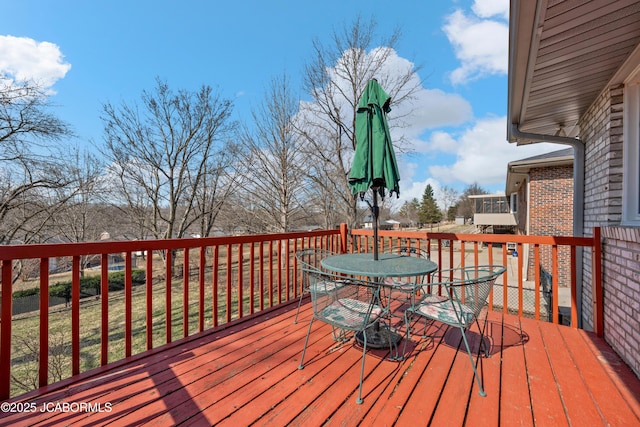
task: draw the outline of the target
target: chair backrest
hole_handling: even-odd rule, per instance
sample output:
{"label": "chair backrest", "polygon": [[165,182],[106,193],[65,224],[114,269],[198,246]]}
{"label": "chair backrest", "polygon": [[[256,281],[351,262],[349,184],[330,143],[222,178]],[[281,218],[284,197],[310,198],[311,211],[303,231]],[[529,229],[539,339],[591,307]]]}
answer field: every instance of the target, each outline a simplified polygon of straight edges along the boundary
{"label": "chair backrest", "polygon": [[398,253],[405,256],[412,256],[430,260],[430,251],[426,250],[420,248],[407,246],[401,246],[391,252]]}
{"label": "chair backrest", "polygon": [[321,270],[323,270],[321,264],[321,260],[326,257],[331,256],[336,254],[326,249],[310,248],[298,250],[295,255],[302,268]]}
{"label": "chair backrest", "polygon": [[[498,277],[506,271],[505,266],[495,265],[482,265],[478,266],[473,266],[443,270],[431,274],[434,278],[436,274],[442,278],[440,282],[433,280],[431,284],[432,289],[436,288],[441,285],[450,298],[457,313],[463,313],[477,318],[481,310],[485,306],[493,285]],[[465,319],[463,323],[468,323],[473,319]]]}
{"label": "chair backrest", "polygon": [[[407,246],[400,246],[392,249],[390,253],[399,254],[403,256],[410,256],[430,260],[430,251],[426,250],[417,247]],[[417,283],[420,284],[428,282],[429,275],[423,275],[421,276],[417,276],[409,280],[413,283]]]}
{"label": "chair backrest", "polygon": [[314,269],[302,268],[309,280],[312,305],[315,318],[340,328],[356,331],[363,330],[372,325],[380,315],[383,308],[380,302],[380,284],[324,272]]}

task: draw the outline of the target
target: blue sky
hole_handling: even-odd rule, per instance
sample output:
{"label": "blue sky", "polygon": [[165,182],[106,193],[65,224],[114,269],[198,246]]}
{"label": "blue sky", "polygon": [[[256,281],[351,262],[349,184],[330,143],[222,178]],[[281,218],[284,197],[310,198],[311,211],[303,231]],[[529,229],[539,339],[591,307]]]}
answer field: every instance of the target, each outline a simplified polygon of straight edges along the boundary
{"label": "blue sky", "polygon": [[398,155],[401,172],[400,201],[420,196],[429,182],[437,191],[443,184],[461,191],[475,181],[489,191],[504,192],[507,162],[563,148],[545,143],[521,148],[506,142],[508,16],[509,0],[413,0],[379,1],[325,0],[321,2],[285,0],[260,1],[150,0],[0,0],[0,9],[5,17],[0,28],[0,76],[10,79],[35,78],[49,85],[55,113],[74,128],[79,145],[102,141],[102,126],[99,116],[103,103],[139,102],[142,91],[154,89],[156,76],[167,82],[172,89],[196,90],[204,84],[214,87],[225,97],[235,100],[236,119],[248,120],[250,108],[262,100],[264,91],[272,79],[286,72],[295,87],[299,87],[304,66],[313,59],[313,39],[328,44],[333,31],[348,25],[359,15],[364,19],[375,18],[381,39],[399,26],[402,33],[396,55],[421,67],[419,74],[423,87],[414,124],[410,129],[414,152]]}

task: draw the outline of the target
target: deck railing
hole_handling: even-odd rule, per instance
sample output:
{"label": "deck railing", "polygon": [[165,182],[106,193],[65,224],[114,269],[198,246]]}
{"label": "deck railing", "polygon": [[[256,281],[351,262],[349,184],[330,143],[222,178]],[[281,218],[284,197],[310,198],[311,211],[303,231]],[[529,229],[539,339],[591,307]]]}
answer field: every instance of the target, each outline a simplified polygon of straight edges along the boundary
{"label": "deck railing", "polygon": [[[19,364],[28,359],[24,349],[14,338],[21,333],[37,338],[36,354],[31,356],[36,377],[33,387],[40,387],[67,377],[120,360],[173,341],[250,316],[300,296],[302,285],[294,254],[299,249],[314,247],[340,252],[369,251],[372,247],[372,230],[348,230],[343,224],[340,229],[294,233],[163,240],[0,246],[1,307],[0,322],[0,401],[26,391],[15,386]],[[440,266],[481,262],[486,255],[489,263],[508,264],[507,242],[515,243],[520,254],[527,245],[532,246],[534,263],[539,267],[543,250],[551,251],[553,292],[557,292],[559,271],[568,267],[571,271],[572,308],[576,300],[576,247],[591,247],[599,260],[599,235],[589,238],[491,235],[393,231],[380,231],[380,249],[391,250],[399,244],[430,248],[432,259]],[[29,315],[12,316],[13,291],[19,287],[31,286],[39,288],[40,307],[49,307],[49,290],[60,279],[72,282],[68,306],[43,309]],[[83,261],[88,256],[100,258],[100,265],[93,273],[100,276],[99,295],[83,298],[81,292],[81,276],[92,275],[92,270],[82,269]],[[521,256],[517,261],[519,268],[515,286],[509,284],[509,275],[503,275],[503,310],[512,310],[507,293],[513,289],[519,296],[517,312],[525,316],[522,302],[525,283]],[[114,263],[114,254],[121,258],[125,281],[123,290],[110,290],[109,265]],[[16,277],[17,266],[37,263],[35,277]],[[559,265],[558,248],[567,246],[570,251],[570,266]],[[132,278],[134,270],[144,270],[145,283],[134,288]],[[53,261],[70,266],[67,273],[51,274]],[[61,358],[56,350],[67,345],[70,352]],[[494,259],[494,246],[502,243],[499,259]],[[551,321],[558,322],[557,298]],[[540,277],[535,275],[534,292],[540,289]],[[576,313],[573,308],[571,325],[577,325]],[[539,319],[541,306],[539,301],[534,314]],[[53,334],[57,331],[62,334],[61,340]],[[602,307],[594,311],[598,317]]]}
{"label": "deck railing", "polygon": [[[592,237],[508,235],[506,234],[471,234],[422,231],[379,230],[379,251],[391,251],[400,246],[412,246],[429,251],[431,258],[442,269],[484,264],[515,265],[502,275],[489,298],[489,309],[499,308],[505,313],[510,312],[522,317],[527,315],[538,320],[548,320],[554,323],[560,323],[559,297],[561,284],[570,291],[570,324],[575,328],[578,324],[577,301],[578,273],[583,267],[578,258],[578,248],[589,248],[592,252],[592,283],[581,283],[590,287],[593,298],[594,331],[601,337],[603,332],[603,313],[601,259],[600,228],[596,227]],[[373,230],[352,230],[347,245],[349,252],[367,252],[373,250]],[[546,290],[541,275],[543,270],[548,271],[551,282]],[[544,310],[544,294],[550,295],[550,307]],[[547,319],[542,318],[542,311],[547,312]],[[525,295],[529,296],[529,301],[525,301]],[[510,249],[511,244],[516,252]]]}

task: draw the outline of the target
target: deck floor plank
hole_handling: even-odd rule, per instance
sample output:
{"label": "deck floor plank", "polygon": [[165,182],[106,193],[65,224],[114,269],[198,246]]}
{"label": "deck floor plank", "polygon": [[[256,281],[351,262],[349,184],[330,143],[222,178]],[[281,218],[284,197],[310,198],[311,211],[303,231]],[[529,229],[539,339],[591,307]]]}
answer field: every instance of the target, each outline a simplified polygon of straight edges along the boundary
{"label": "deck floor plank", "polygon": [[640,381],[615,352],[606,344],[604,340],[596,338],[593,333],[582,330],[578,330],[574,331],[581,336],[584,342],[592,351],[592,353],[600,363],[601,368],[605,371],[609,378],[615,385],[619,392],[623,397],[625,402],[631,409],[639,421],[637,424],[640,425]]}
{"label": "deck floor plank", "polygon": [[[488,314],[486,334],[492,345],[490,358],[480,357],[480,363],[487,397],[479,397],[470,362],[459,332],[438,322],[430,323],[426,338],[421,338],[421,331],[413,331],[407,356],[403,361],[388,360],[388,350],[371,350],[366,356],[362,406],[355,403],[362,351],[354,342],[336,343],[327,324],[314,323],[304,369],[297,370],[311,314],[310,303],[303,304],[298,324],[293,324],[297,301],[215,330],[202,333],[15,398],[10,402],[109,402],[114,406],[111,412],[59,412],[0,414],[0,425],[160,425],[275,425],[350,425],[367,426],[464,424],[469,425],[601,425],[638,425],[640,421],[640,381],[603,340],[588,332],[492,312]],[[479,350],[478,330],[472,329],[474,353]]]}
{"label": "deck floor plank", "polygon": [[535,426],[547,426],[552,427],[569,426],[561,396],[561,392],[558,388],[549,360],[548,352],[550,348],[546,347],[539,328],[539,322],[527,319],[521,319],[523,331],[528,334],[529,340],[525,346],[526,371],[529,379],[529,391],[531,398],[531,403],[534,422]]}
{"label": "deck floor plank", "polygon": [[[437,407],[440,397],[441,391],[445,385],[456,355],[456,351],[449,346],[443,343],[444,336],[450,328],[444,325],[439,325],[440,328],[437,333],[425,339],[434,341],[431,351],[434,353],[429,362],[427,368],[418,382],[398,418],[398,425],[410,425],[421,424],[424,420],[424,426],[428,423]],[[426,354],[419,353],[415,357],[422,357]]]}
{"label": "deck floor plank", "polygon": [[474,381],[467,412],[465,425],[474,426],[490,427],[499,425],[500,415],[500,397],[502,390],[500,381],[501,377],[500,373],[502,362],[503,340],[503,333],[502,320],[500,316],[500,321],[489,321],[487,318],[485,324],[485,343],[490,344],[489,349],[490,358],[482,358],[482,364],[477,368],[482,370],[483,385],[487,396],[483,397],[479,396],[477,383]]}
{"label": "deck floor plank", "polygon": [[[585,355],[593,355],[592,350],[583,339],[574,339],[569,332],[575,332],[564,328],[559,328],[559,332],[561,333],[574,360],[585,385],[587,387],[593,401],[602,415],[603,419],[603,424],[615,425],[624,425],[625,420],[632,419],[635,415],[630,405],[620,405],[619,402],[625,399],[616,385],[607,374],[606,370],[595,355],[592,357],[585,357]],[[585,338],[590,339],[590,335],[584,335]],[[640,425],[640,418],[638,418],[638,425]]]}
{"label": "deck floor plank", "polygon": [[[296,371],[297,367],[293,366],[298,351],[294,346],[284,345],[276,340],[269,343],[258,341],[258,349],[252,353],[253,357],[250,364],[243,367],[231,366],[232,374],[227,376],[225,380],[216,385],[212,385],[209,381],[198,381],[184,387],[200,409],[197,414],[189,413],[188,408],[181,404],[173,405],[169,412],[159,417],[160,425],[173,419],[182,420],[190,419],[200,414],[213,424],[225,416],[231,415],[237,408],[248,404],[271,386]],[[297,340],[302,339],[302,330],[296,328],[291,330],[287,327],[280,332],[287,335],[288,339]],[[242,348],[252,349],[253,338],[249,337],[242,341],[237,341],[235,345]],[[226,399],[226,406],[221,402]],[[215,411],[210,409],[215,405]],[[239,389],[243,393],[236,393]]]}
{"label": "deck floor plank", "polygon": [[[419,334],[414,334],[407,343],[407,353],[405,357],[409,358],[398,371],[392,385],[386,389],[384,394],[380,396],[374,407],[370,410],[362,421],[361,426],[392,426],[403,410],[407,401],[411,396],[418,383],[425,373],[434,353],[434,341],[431,339],[421,340],[422,326],[420,326]],[[443,326],[429,321],[428,329],[424,331],[426,336],[437,335]],[[399,345],[404,346],[404,339]],[[417,357],[418,353],[422,357]]]}
{"label": "deck floor plank", "polygon": [[552,348],[556,350],[548,352],[550,362],[556,379],[557,385],[561,393],[563,404],[566,410],[568,420],[571,425],[589,425],[593,420],[597,420],[601,416],[592,399],[591,394],[584,383],[583,378],[578,370],[575,359],[581,355],[575,355],[567,348],[566,343],[559,331],[560,326],[549,323],[541,323],[539,326],[542,333],[546,348]]}
{"label": "deck floor plank", "polygon": [[528,340],[528,335],[524,334],[521,328],[520,319],[512,316],[505,316],[502,326],[502,352],[500,356],[503,361],[502,366],[499,417],[500,425],[509,426],[533,426],[534,424],[530,398],[524,348]]}

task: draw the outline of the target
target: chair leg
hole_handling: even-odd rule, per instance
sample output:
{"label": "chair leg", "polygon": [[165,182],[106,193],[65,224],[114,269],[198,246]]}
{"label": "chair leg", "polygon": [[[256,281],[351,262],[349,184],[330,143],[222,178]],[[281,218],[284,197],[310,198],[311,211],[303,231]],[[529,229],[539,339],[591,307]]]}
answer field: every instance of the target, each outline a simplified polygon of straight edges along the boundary
{"label": "chair leg", "polygon": [[[491,345],[487,346],[484,341],[485,336],[484,331],[481,327],[481,326],[477,318],[476,319],[476,323],[480,332],[481,338],[481,344],[480,350],[484,347],[485,357],[488,358],[490,357],[490,346]],[[486,329],[486,324],[485,327]]]}
{"label": "chair leg", "polygon": [[341,342],[346,342],[350,339],[347,335],[347,331],[343,329],[338,328],[334,326],[332,326],[332,334],[334,341]]}
{"label": "chair leg", "polygon": [[308,331],[303,349],[303,350],[298,368],[300,370],[304,368],[303,362],[305,356],[309,338],[314,318],[312,316],[309,326]]}
{"label": "chair leg", "polygon": [[363,333],[363,353],[361,365],[361,370],[358,395],[356,401],[357,404],[363,404],[362,393],[363,380],[365,364],[365,359],[367,344],[367,340],[366,333]]}
{"label": "chair leg", "polygon": [[298,315],[300,310],[301,304],[304,294],[304,293],[300,295],[300,297],[296,312],[296,313],[293,324],[297,324]]}
{"label": "chair leg", "polygon": [[464,328],[460,327],[463,339],[474,373],[476,379],[479,387],[479,392],[480,396],[485,397],[486,395],[482,385],[482,382],[478,374],[471,350],[465,333]]}
{"label": "chair leg", "polygon": [[403,356],[404,358],[406,354],[407,344],[411,337],[410,332],[410,325],[409,310],[405,310],[404,315],[405,319],[406,335],[404,342],[403,349]]}

